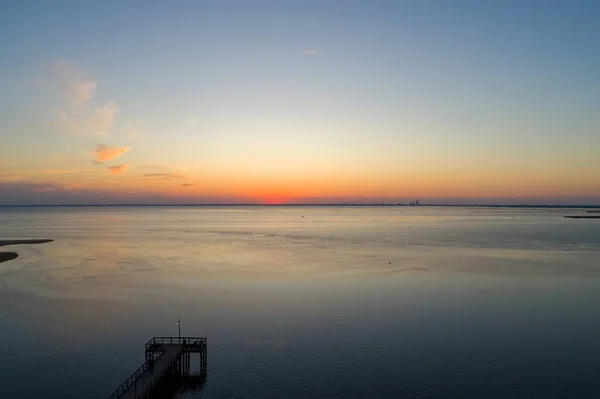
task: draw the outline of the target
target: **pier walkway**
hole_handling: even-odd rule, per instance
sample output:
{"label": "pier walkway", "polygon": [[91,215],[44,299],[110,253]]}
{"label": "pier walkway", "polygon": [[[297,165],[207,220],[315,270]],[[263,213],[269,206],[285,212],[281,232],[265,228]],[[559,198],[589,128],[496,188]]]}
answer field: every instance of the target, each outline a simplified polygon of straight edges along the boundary
{"label": "pier walkway", "polygon": [[190,372],[190,354],[199,353],[199,371],[201,378],[206,376],[207,352],[206,338],[194,337],[155,337],[146,343],[145,349],[146,360],[126,381],[113,392],[109,399],[143,399],[155,397],[157,388],[168,378],[173,376],[184,377],[188,376]]}

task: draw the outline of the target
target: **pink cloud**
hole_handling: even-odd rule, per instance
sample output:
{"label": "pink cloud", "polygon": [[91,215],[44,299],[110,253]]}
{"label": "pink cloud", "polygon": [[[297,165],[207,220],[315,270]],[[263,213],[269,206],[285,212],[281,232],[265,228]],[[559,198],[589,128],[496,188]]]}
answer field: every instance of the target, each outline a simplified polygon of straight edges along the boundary
{"label": "pink cloud", "polygon": [[118,158],[129,151],[132,147],[126,146],[120,147],[112,145],[97,144],[93,154],[94,159],[96,163],[101,163]]}
{"label": "pink cloud", "polygon": [[119,165],[111,165],[107,166],[107,168],[110,172],[112,174],[119,174],[124,172],[131,167],[127,164],[123,164]]}

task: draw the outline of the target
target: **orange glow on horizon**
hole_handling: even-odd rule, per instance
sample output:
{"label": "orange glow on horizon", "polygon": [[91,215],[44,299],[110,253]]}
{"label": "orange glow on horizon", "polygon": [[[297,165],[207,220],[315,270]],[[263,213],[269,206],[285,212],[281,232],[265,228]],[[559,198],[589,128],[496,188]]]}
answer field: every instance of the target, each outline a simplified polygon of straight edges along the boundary
{"label": "orange glow on horizon", "polygon": [[[346,202],[404,202],[409,199],[463,198],[467,201],[489,198],[544,197],[585,197],[600,196],[600,173],[596,168],[575,175],[572,171],[507,168],[443,168],[437,167],[406,169],[378,169],[366,167],[344,170],[337,169],[301,172],[270,169],[262,172],[220,169],[206,170],[201,173],[179,169],[166,170],[172,173],[148,173],[144,170],[138,171],[131,169],[117,175],[108,174],[104,169],[75,170],[71,173],[59,173],[54,180],[67,192],[82,192],[109,193],[133,200],[146,194],[174,202],[207,202],[276,204]],[[43,185],[48,179],[47,174],[24,170],[14,170],[6,175],[12,181],[26,180],[36,181]]]}

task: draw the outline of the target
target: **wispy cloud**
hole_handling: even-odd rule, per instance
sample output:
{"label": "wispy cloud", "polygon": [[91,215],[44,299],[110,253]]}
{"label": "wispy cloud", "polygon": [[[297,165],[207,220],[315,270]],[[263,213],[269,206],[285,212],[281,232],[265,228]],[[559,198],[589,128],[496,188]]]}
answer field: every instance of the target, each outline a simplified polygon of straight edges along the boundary
{"label": "wispy cloud", "polygon": [[21,180],[25,177],[24,176],[19,174],[19,175],[12,174],[7,176],[4,176],[0,174],[0,183],[5,182],[11,182],[19,180]]}
{"label": "wispy cloud", "polygon": [[81,156],[55,156],[51,158],[51,162],[53,163],[60,164],[69,164],[81,162],[87,160],[87,157]]}
{"label": "wispy cloud", "polygon": [[107,104],[103,106],[94,109],[89,122],[90,122],[91,133],[96,135],[105,136],[107,135],[107,131],[112,127],[115,121],[118,112],[118,108],[115,102],[112,101]]}
{"label": "wispy cloud", "polygon": [[35,174],[48,175],[56,175],[71,174],[75,174],[83,172],[87,172],[89,170],[84,170],[64,169],[46,169],[39,171],[35,171]]}
{"label": "wispy cloud", "polygon": [[68,110],[64,110],[59,113],[59,120],[61,129],[73,133],[89,136],[93,136],[106,137],[113,126],[117,117],[118,109],[116,103],[111,101],[105,105],[91,109],[85,108],[73,108]]}
{"label": "wispy cloud", "polygon": [[86,73],[77,64],[72,61],[63,59],[59,59],[54,61],[51,66],[51,73],[52,77],[57,83],[60,90],[69,103],[76,104],[80,104],[88,101],[92,98],[93,94],[97,87],[97,83],[88,77]]}
{"label": "wispy cloud", "polygon": [[182,129],[190,125],[195,122],[199,119],[200,119],[200,116],[197,117],[191,120],[179,128]]}
{"label": "wispy cloud", "polygon": [[161,181],[168,180],[185,179],[188,177],[184,174],[180,173],[146,173],[140,178],[143,180],[154,180]]}
{"label": "wispy cloud", "polygon": [[197,204],[208,203],[231,203],[245,201],[235,197],[208,197],[203,195],[195,197],[183,196],[179,197],[171,193],[152,191],[142,191],[133,187],[120,189],[113,188],[109,185],[104,186],[96,184],[90,185],[64,184],[48,181],[38,182],[22,181],[0,182],[0,205],[17,204],[109,204],[158,204],[181,203]]}
{"label": "wispy cloud", "polygon": [[110,172],[111,173],[116,175],[124,172],[129,169],[130,166],[127,164],[122,164],[120,165],[111,165],[107,166],[107,168]]}
{"label": "wispy cloud", "polygon": [[180,185],[183,187],[190,187],[197,186],[197,184],[189,183],[184,183]]}
{"label": "wispy cloud", "polygon": [[34,176],[38,177],[42,175],[63,175],[89,173],[94,171],[93,167],[88,169],[49,169],[35,170],[31,169],[27,170],[16,170],[6,173],[0,172],[0,181],[13,180],[17,180],[25,176]]}
{"label": "wispy cloud", "polygon": [[[115,102],[100,103],[94,100],[94,96],[99,84],[93,79],[76,63],[70,60],[60,59],[52,62],[50,66],[49,72],[43,80],[45,84],[51,85],[58,89],[65,100],[57,113],[59,129],[64,132],[73,133],[82,138],[92,139],[99,137],[105,137],[116,130],[121,137],[131,138],[139,134],[140,128],[132,119],[118,120],[119,108]],[[112,145],[98,144],[92,154],[95,163],[98,164],[118,158],[131,149],[127,146],[120,147]],[[127,169],[129,165],[111,165],[108,170],[112,173],[121,173]],[[77,162],[67,157],[58,157],[52,162],[61,163]]]}
{"label": "wispy cloud", "polygon": [[145,176],[143,177],[163,177],[182,178],[186,176],[184,174],[176,173],[147,173],[143,175]]}
{"label": "wispy cloud", "polygon": [[133,139],[138,138],[143,135],[144,131],[140,123],[130,119],[125,119],[123,122],[123,128],[122,132],[123,136],[129,139]]}
{"label": "wispy cloud", "polygon": [[130,151],[131,147],[127,146],[122,146],[122,147],[111,145],[97,144],[95,149],[92,155],[96,163],[103,163],[107,161],[115,159]]}
{"label": "wispy cloud", "polygon": [[303,50],[298,54],[306,56],[309,55],[314,55],[322,53],[323,51],[319,49],[305,49],[307,50]]}
{"label": "wispy cloud", "polygon": [[106,136],[113,127],[119,110],[114,100],[102,105],[93,102],[93,97],[99,84],[89,77],[85,71],[76,63],[70,60],[60,59],[52,62],[47,76],[42,80],[46,83],[58,88],[65,101],[62,107],[57,113],[60,130],[85,136]]}

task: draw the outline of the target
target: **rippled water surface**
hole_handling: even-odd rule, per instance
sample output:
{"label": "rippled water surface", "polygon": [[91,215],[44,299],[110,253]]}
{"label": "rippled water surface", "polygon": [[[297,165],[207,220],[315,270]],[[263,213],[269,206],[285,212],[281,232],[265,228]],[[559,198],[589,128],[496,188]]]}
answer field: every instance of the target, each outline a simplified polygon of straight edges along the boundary
{"label": "rippled water surface", "polygon": [[569,210],[406,207],[23,207],[0,207],[0,238],[54,238],[53,244],[2,247],[21,256],[0,266],[0,398],[104,398],[143,362],[143,344],[154,335],[177,335],[176,319],[182,319],[182,334],[208,337],[208,378],[203,390],[183,393],[183,398],[396,398],[531,398],[598,397],[600,382],[600,220],[573,220],[561,218]]}

